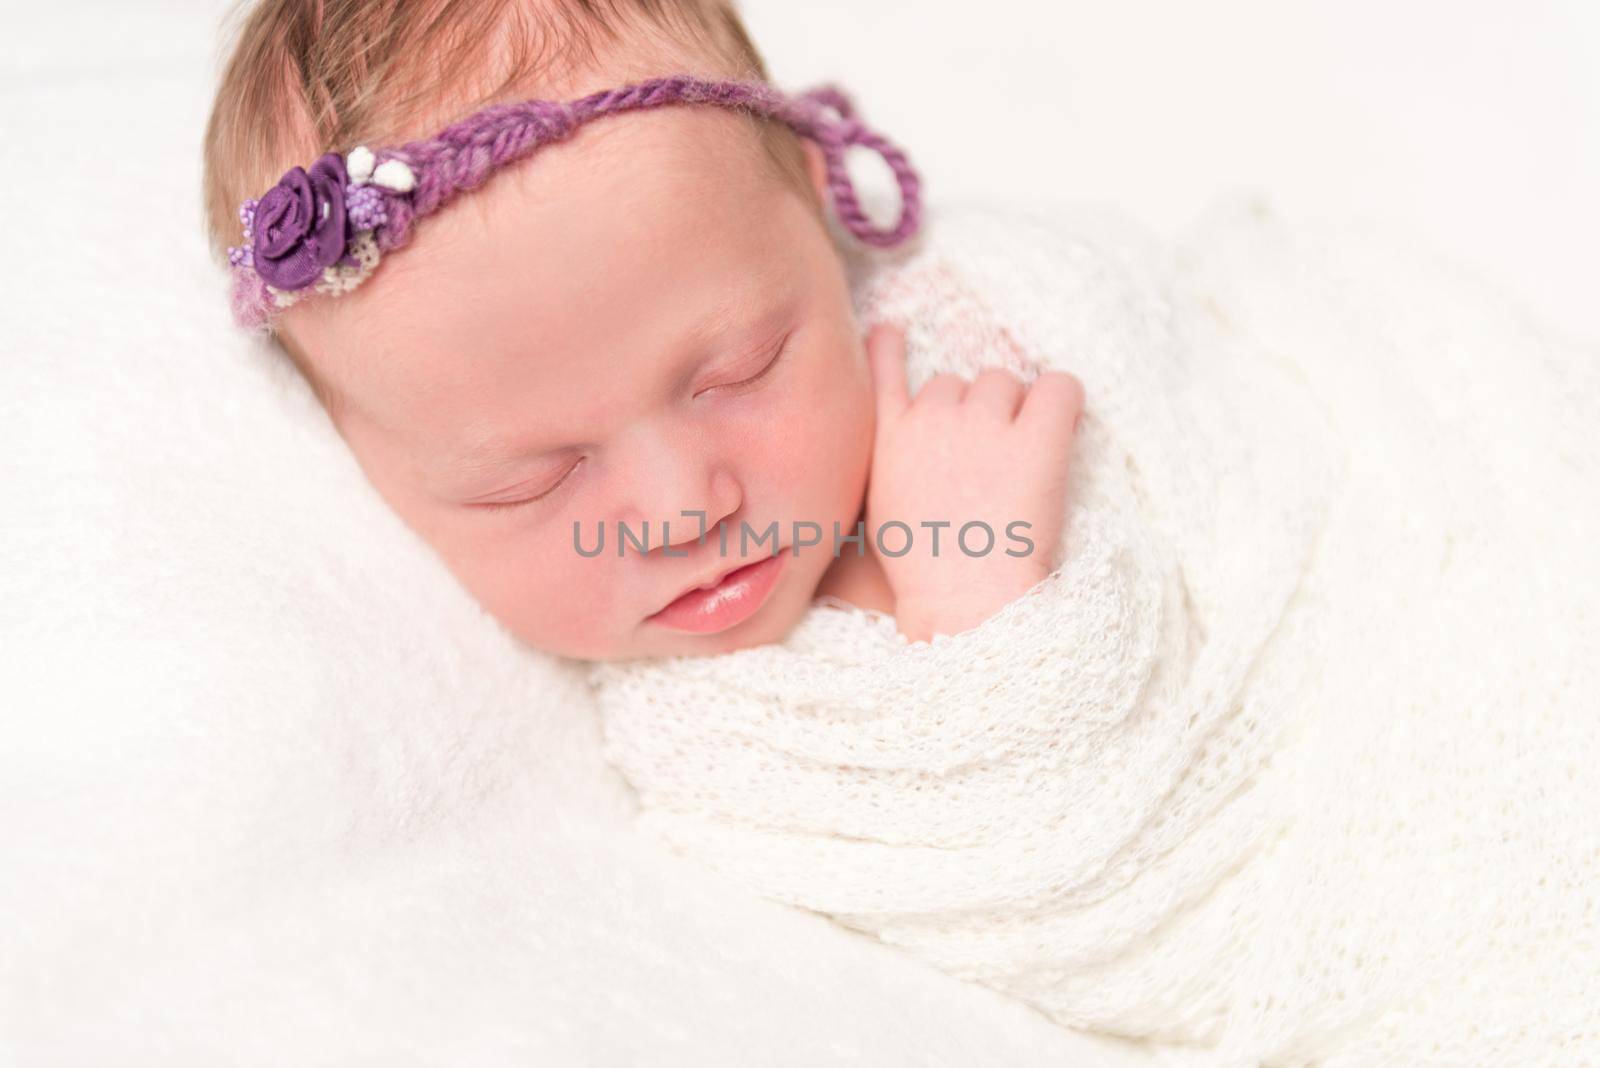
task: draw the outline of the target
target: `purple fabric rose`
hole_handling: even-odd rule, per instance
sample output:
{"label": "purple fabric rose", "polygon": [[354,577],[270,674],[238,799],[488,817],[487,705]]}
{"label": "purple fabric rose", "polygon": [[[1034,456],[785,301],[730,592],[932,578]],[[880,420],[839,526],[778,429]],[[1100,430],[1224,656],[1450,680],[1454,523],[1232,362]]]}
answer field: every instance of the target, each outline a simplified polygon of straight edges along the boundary
{"label": "purple fabric rose", "polygon": [[255,270],[265,282],[280,290],[298,290],[320,279],[324,268],[338,262],[345,254],[350,235],[345,203],[346,170],[341,156],[328,152],[313,163],[309,173],[297,166],[290,169],[260,200],[255,210],[253,258]]}

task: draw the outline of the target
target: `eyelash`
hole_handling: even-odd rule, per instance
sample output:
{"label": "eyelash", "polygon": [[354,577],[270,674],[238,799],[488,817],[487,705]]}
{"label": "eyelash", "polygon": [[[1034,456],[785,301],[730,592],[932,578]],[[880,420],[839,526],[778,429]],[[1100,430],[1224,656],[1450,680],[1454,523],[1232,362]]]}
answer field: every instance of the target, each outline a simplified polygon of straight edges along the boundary
{"label": "eyelash", "polygon": [[756,374],[744,380],[722,386],[710,387],[716,390],[739,390],[752,385],[768,376],[779,363],[787,351],[790,335],[786,335],[771,360]]}
{"label": "eyelash", "polygon": [[[517,508],[536,503],[552,495],[563,485],[582,462],[581,457],[562,477],[555,485],[537,496],[505,502],[481,502],[478,507],[491,510],[501,510]],[[772,359],[756,374],[742,381],[712,388],[738,390],[751,386],[767,377],[779,363],[787,351],[790,334],[786,335]]]}
{"label": "eyelash", "polygon": [[479,502],[478,507],[490,510],[500,510],[516,508],[535,503],[552,495],[563,485],[582,462],[580,457],[551,488],[534,497],[526,498],[504,502]]}

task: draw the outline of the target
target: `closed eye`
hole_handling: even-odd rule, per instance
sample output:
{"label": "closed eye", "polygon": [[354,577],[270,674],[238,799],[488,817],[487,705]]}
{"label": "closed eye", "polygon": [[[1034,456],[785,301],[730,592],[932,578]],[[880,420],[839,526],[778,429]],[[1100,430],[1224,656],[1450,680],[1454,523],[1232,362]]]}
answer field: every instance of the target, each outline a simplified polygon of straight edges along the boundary
{"label": "closed eye", "polygon": [[[557,482],[536,496],[501,502],[477,502],[472,507],[490,510],[513,509],[538,502],[551,496],[565,484],[582,461],[581,456],[562,476]],[[791,334],[785,336],[771,360],[756,374],[738,382],[714,387],[702,392],[711,392],[717,390],[741,392],[753,387],[769,376],[787,352]]]}
{"label": "closed eye", "polygon": [[570,477],[573,472],[581,465],[583,458],[580,457],[555,483],[546,490],[533,497],[521,498],[513,501],[497,502],[477,502],[472,506],[490,510],[498,510],[514,508],[540,501],[554,494]]}
{"label": "closed eye", "polygon": [[738,382],[709,388],[701,393],[708,393],[718,390],[739,392],[752,387],[769,375],[782,359],[787,350],[788,342],[792,334],[784,337],[772,359],[756,374]]}

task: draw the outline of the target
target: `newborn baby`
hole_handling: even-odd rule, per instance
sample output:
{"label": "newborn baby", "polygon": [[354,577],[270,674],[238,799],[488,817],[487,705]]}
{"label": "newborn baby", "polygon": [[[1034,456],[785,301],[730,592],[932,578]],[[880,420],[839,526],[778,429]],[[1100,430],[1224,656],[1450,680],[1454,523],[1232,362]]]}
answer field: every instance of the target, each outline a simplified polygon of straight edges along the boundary
{"label": "newborn baby", "polygon": [[[241,323],[272,328],[379,493],[497,620],[532,648],[588,661],[608,757],[638,792],[641,822],[675,847],[765,895],[813,910],[1027,1002],[1062,1024],[1144,1042],[1173,1065],[1532,1063],[1560,1042],[1595,1050],[1582,974],[1593,975],[1594,788],[1571,769],[1596,752],[1585,588],[1574,565],[1600,523],[1550,524],[1531,559],[1510,525],[1576,499],[1594,449],[1555,419],[1485,443],[1487,422],[1440,416],[1487,405],[1553,409],[1540,356],[1496,380],[1451,369],[1430,323],[1390,349],[1359,335],[1323,360],[1309,357],[1366,323],[1397,323],[1406,304],[1336,312],[1264,343],[1237,329],[1238,308],[1296,306],[1289,254],[1220,304],[1192,284],[1193,266],[1132,232],[975,210],[942,212],[918,241],[919,186],[909,163],[833,90],[777,94],[732,12],[717,0],[608,9],[560,2],[455,4],[430,21],[409,5],[303,3],[260,5],[245,19],[206,139],[207,212],[214,245],[227,248]],[[879,151],[900,184],[899,221],[884,229],[861,209],[842,160],[853,144]],[[1487,478],[1500,456],[1567,456],[1546,493]],[[1462,623],[1514,617],[1502,576],[1517,573],[1530,608],[1501,634]],[[1550,682],[1543,707],[1527,708],[1531,678]]]}
{"label": "newborn baby", "polygon": [[[966,380],[944,375],[908,396],[898,333],[883,329],[863,345],[838,241],[828,228],[829,171],[822,147],[780,123],[714,107],[672,107],[596,121],[501,174],[425,224],[377,283],[283,308],[275,334],[310,380],[374,488],[442,557],[467,590],[515,635],[538,650],[592,660],[720,652],[781,639],[821,596],[888,612],[913,639],[969,628],[1046,576],[1059,529],[1070,441],[1083,391],[1071,374],[1050,371],[1031,383],[1002,368]],[[233,62],[207,143],[214,233],[228,234],[235,204],[270,184],[278,169],[329,147],[314,137],[288,138],[294,116],[240,115],[243,99],[279,99],[278,86],[271,27],[258,14]],[[723,79],[762,65],[739,33],[672,39],[634,15],[591,60],[510,80],[492,99],[574,98],[642,76],[688,71]],[[487,100],[441,93],[402,116],[383,96],[354,116],[335,115],[340,146],[417,136]],[[985,522],[998,543],[980,556],[957,550],[957,527]],[[716,29],[737,26],[719,6],[686,3],[675,17]],[[313,48],[335,54],[349,28],[322,27]],[[547,18],[578,20],[578,5],[553,5]],[[903,543],[891,520],[921,534]],[[947,520],[949,531],[919,527],[924,520]],[[982,546],[982,527],[962,539]]]}

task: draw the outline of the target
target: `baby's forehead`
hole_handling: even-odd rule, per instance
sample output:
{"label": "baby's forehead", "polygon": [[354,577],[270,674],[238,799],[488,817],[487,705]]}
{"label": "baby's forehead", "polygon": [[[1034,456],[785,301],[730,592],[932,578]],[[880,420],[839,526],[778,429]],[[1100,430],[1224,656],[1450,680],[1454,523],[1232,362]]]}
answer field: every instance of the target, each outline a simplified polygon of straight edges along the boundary
{"label": "baby's forehead", "polygon": [[[342,298],[305,309],[327,320],[312,327],[325,354],[328,376],[347,393],[389,406],[418,405],[539,371],[552,391],[593,390],[594,375],[645,374],[650,364],[616,359],[617,353],[637,351],[664,362],[681,346],[738,332],[749,318],[765,314],[763,296],[792,290],[794,226],[803,218],[764,185],[758,161],[746,160],[743,173],[723,155],[698,157],[708,165],[673,158],[693,129],[660,129],[616,138],[599,153],[553,157],[544,174],[504,175],[498,187],[438,214],[435,225],[419,232],[405,255],[386,261],[371,282]],[[641,158],[659,162],[641,182],[630,163]],[[608,151],[616,167],[587,166]],[[639,158],[620,151],[632,147],[652,150]]]}
{"label": "baby's forehead", "polygon": [[640,195],[656,191],[670,203],[684,208],[691,199],[712,196],[720,189],[746,191],[773,178],[764,154],[758,121],[737,112],[708,108],[664,108],[612,116],[591,122],[566,141],[540,147],[530,158],[496,173],[476,191],[486,204],[514,206],[530,201],[568,203],[575,209],[589,207],[618,210],[641,201]]}
{"label": "baby's forehead", "polygon": [[509,310],[536,334],[545,325],[571,330],[570,316],[615,315],[627,310],[614,302],[636,293],[675,288],[688,300],[697,275],[722,264],[744,271],[780,250],[772,235],[780,218],[772,212],[781,192],[749,149],[707,113],[680,113],[659,123],[617,128],[608,139],[532,162],[531,166],[500,175],[473,196],[469,210],[445,212],[417,240],[393,276],[394,301],[413,316],[456,309],[471,314]]}

